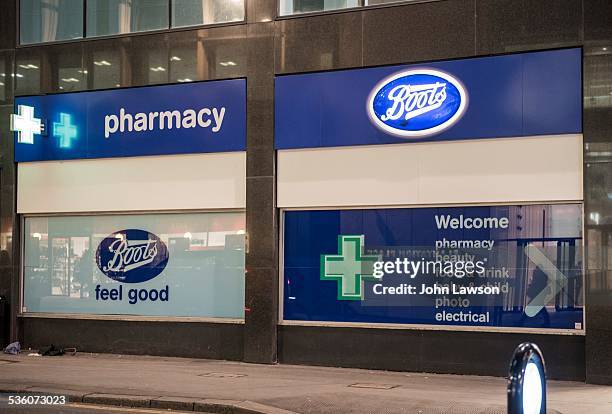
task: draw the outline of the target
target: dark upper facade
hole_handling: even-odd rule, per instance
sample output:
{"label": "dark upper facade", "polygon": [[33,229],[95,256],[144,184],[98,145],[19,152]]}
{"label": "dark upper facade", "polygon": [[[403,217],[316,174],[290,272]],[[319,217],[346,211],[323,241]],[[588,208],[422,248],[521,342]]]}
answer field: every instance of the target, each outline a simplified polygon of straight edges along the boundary
{"label": "dark upper facade", "polygon": [[[279,362],[494,375],[505,375],[507,354],[522,340],[532,340],[543,346],[551,377],[612,384],[612,270],[609,260],[612,235],[612,4],[603,0],[472,0],[335,2],[339,8],[321,12],[323,2],[255,0],[212,14],[185,13],[165,1],[152,2],[137,25],[111,21],[89,13],[103,2],[87,1],[87,9],[53,31],[20,28],[17,0],[5,0],[0,7],[0,155],[0,248],[7,252],[0,263],[0,293],[10,304],[10,331],[2,324],[3,342],[16,338],[33,346],[62,341],[93,352],[123,352],[233,359],[267,363]],[[578,46],[583,49],[584,231],[586,336],[511,333],[434,331],[279,325],[279,211],[276,206],[276,154],[274,148],[274,79],[276,75],[462,58]],[[15,96],[44,94],[230,78],[247,78],[246,247],[245,324],[235,324],[120,320],[37,318],[20,318],[21,219],[16,213],[16,168],[9,122]],[[104,339],[111,336],[126,338],[119,348]],[[168,348],[168,338],[182,338]],[[22,1],[22,9],[34,3]]]}

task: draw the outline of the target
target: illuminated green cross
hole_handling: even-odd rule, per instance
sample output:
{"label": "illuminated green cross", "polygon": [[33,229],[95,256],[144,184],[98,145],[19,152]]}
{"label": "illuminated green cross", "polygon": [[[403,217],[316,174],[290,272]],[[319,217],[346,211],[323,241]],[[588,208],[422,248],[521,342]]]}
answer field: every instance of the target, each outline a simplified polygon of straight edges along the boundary
{"label": "illuminated green cross", "polygon": [[59,148],[70,148],[72,140],[77,138],[77,127],[72,124],[71,115],[64,113],[60,113],[60,122],[53,122],[53,135],[59,138]]}
{"label": "illuminated green cross", "polygon": [[375,255],[364,255],[364,235],[338,235],[338,255],[321,255],[321,261],[320,280],[334,280],[338,282],[338,300],[362,300],[362,279],[376,279],[373,275],[374,262],[378,261],[379,257]]}

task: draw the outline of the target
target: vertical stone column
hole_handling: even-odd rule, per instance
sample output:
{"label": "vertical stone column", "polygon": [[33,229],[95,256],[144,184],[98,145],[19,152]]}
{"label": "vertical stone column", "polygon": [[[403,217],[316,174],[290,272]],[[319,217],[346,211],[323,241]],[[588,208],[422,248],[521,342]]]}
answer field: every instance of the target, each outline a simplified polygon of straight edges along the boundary
{"label": "vertical stone column", "polygon": [[277,358],[278,285],[278,218],[276,204],[275,155],[274,146],[274,97],[274,19],[276,2],[268,0],[247,0],[247,16],[248,20],[247,33],[248,40],[247,73],[247,160],[246,205],[247,242],[246,265],[245,316],[244,358],[246,362],[265,363],[275,363]]}
{"label": "vertical stone column", "polygon": [[8,342],[16,340],[18,336],[16,315],[19,311],[19,294],[20,290],[18,266],[18,246],[14,242],[17,238],[18,222],[15,215],[15,165],[13,161],[13,135],[9,129],[9,116],[13,113],[14,91],[14,79],[11,75],[15,68],[14,58],[17,39],[17,29],[16,0],[3,1],[0,10],[0,73],[6,74],[0,80],[4,93],[0,95],[0,296],[4,296],[8,301],[9,317],[0,322],[3,325],[8,318],[9,326],[3,327],[0,339],[0,349]]}

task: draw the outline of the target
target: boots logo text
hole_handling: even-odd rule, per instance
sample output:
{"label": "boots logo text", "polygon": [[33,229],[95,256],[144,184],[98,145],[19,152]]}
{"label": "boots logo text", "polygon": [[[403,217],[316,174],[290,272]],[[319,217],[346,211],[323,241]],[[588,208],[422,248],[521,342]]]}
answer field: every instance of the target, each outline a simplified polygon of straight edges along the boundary
{"label": "boots logo text", "polygon": [[467,107],[468,100],[466,90],[459,80],[447,73],[431,69],[416,69],[396,73],[384,79],[373,88],[368,99],[367,109],[370,119],[376,127],[389,134],[404,137],[425,137],[437,134],[449,128],[462,117]]}
{"label": "boots logo text", "polygon": [[128,229],[113,233],[101,241],[96,252],[96,259],[99,269],[107,276],[116,281],[126,283],[138,283],[147,281],[154,278],[163,272],[167,264],[169,256],[165,243],[154,234],[141,229]]}

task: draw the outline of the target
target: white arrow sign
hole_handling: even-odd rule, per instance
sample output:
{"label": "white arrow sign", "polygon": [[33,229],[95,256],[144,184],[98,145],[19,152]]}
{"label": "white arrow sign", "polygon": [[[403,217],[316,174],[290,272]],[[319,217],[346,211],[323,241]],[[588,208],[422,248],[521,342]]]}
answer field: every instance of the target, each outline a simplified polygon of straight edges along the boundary
{"label": "white arrow sign", "polygon": [[548,285],[528,303],[525,309],[525,314],[529,317],[534,317],[563,289],[565,288],[568,282],[568,277],[561,272],[536,246],[530,244],[525,247],[525,252],[529,259],[543,271],[548,277]]}

